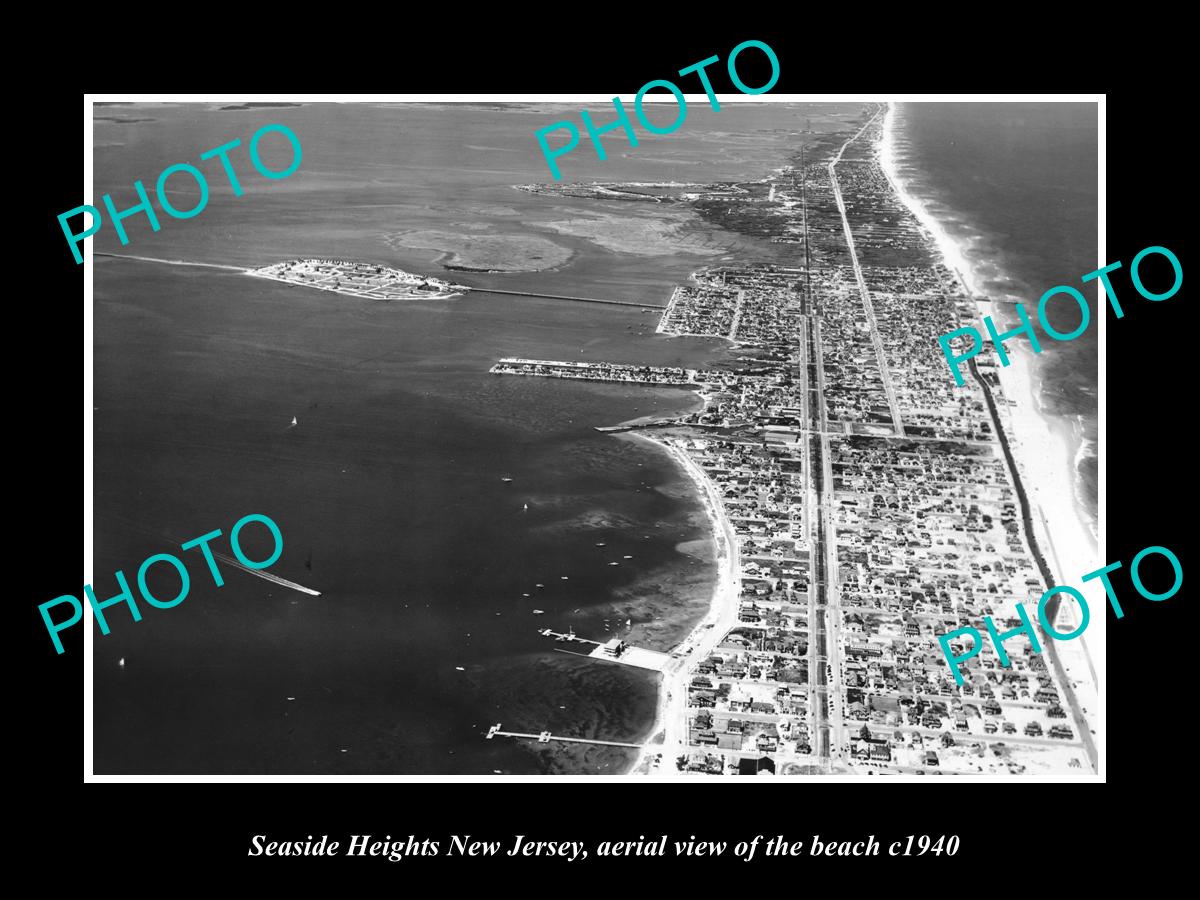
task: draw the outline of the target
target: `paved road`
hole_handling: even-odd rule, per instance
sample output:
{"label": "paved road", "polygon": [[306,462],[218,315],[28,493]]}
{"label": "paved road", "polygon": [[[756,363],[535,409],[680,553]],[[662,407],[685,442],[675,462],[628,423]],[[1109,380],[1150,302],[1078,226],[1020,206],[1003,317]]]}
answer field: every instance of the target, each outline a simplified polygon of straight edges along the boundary
{"label": "paved road", "polygon": [[1032,737],[1022,734],[1016,735],[1006,734],[984,735],[941,729],[931,729],[919,726],[903,725],[895,725],[883,726],[872,723],[855,721],[855,734],[864,724],[872,730],[872,734],[898,731],[919,734],[925,737],[940,737],[950,733],[956,740],[969,743],[1004,744],[1083,749],[1083,745],[1077,740],[1067,740],[1045,737]]}
{"label": "paved road", "polygon": [[851,139],[844,143],[828,166],[828,170],[836,202],[843,225],[844,233],[861,299],[864,306],[870,329],[870,333],[896,433],[901,436],[905,435],[904,427],[900,416],[893,385],[870,296],[857,255],[853,237],[848,220],[843,199],[835,169],[847,147],[856,141],[881,114],[877,111]]}

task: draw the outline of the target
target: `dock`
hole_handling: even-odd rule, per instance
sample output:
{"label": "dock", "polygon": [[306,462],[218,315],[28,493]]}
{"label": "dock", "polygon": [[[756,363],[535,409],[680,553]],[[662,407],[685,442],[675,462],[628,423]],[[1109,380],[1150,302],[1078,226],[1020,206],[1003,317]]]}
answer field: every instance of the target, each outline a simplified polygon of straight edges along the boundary
{"label": "dock", "polygon": [[566,633],[555,632],[549,628],[540,629],[538,633],[544,636],[551,637],[558,641],[572,642],[599,646],[600,642],[580,637],[574,633],[573,628]]}
{"label": "dock", "polygon": [[603,643],[577,636],[572,629],[567,633],[559,633],[547,628],[539,631],[542,635],[553,638],[557,641],[593,645],[593,649],[586,653],[574,653],[574,651],[555,649],[593,659],[621,664],[661,672],[672,657],[667,653],[631,646],[616,636]]}
{"label": "dock", "polygon": [[599,745],[623,747],[635,749],[641,749],[644,745],[633,743],[561,736],[552,735],[550,731],[544,731],[537,734],[501,731],[501,723],[497,723],[489,728],[486,739],[491,739],[496,736],[516,738],[533,739],[540,743],[547,743],[551,741],[558,741]]}

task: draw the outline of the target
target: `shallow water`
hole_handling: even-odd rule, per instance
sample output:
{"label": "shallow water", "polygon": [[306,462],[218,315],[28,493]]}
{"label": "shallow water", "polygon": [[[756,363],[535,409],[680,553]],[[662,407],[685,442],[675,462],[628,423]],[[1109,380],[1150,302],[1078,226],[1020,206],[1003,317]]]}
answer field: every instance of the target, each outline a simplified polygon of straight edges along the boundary
{"label": "shallow water", "polygon": [[[224,271],[98,257],[95,266],[95,586],[101,599],[115,593],[114,569],[133,577],[142,559],[256,511],[274,518],[284,535],[284,553],[271,572],[323,592],[311,598],[235,571],[216,589],[196,557],[191,596],[174,610],[145,609],[140,624],[113,613],[111,634],[95,642],[95,759],[97,772],[381,773],[612,772],[628,764],[626,752],[482,739],[490,725],[627,741],[648,736],[656,700],[656,674],[569,657],[536,630],[548,626],[602,639],[632,619],[634,641],[670,645],[707,606],[713,574],[700,507],[672,462],[653,449],[597,433],[592,427],[694,406],[692,392],[492,376],[486,369],[502,355],[698,366],[723,352],[723,342],[657,337],[655,311],[481,294],[453,300],[387,304],[299,288]],[[96,123],[96,190],[131,206],[133,179],[152,183],[161,169],[273,121],[287,124],[302,138],[304,164],[287,180],[265,182],[242,161],[245,197],[214,184],[209,207],[192,220],[166,220],[156,234],[140,219],[126,220],[133,241],[124,249],[107,230],[94,238],[99,251],[248,266],[304,256],[357,258],[440,276],[441,250],[407,249],[386,238],[401,230],[444,230],[467,220],[487,232],[533,235],[572,252],[571,261],[553,272],[449,277],[469,284],[664,303],[674,285],[714,257],[665,240],[650,253],[624,254],[539,222],[566,222],[594,211],[588,201],[534,197],[509,186],[547,177],[530,135],[553,113],[477,107],[321,106],[245,111],[148,105],[135,111],[150,121]],[[780,111],[754,107],[691,116],[679,139],[612,151],[607,164],[581,155],[568,177],[628,179],[760,177],[788,152]],[[741,256],[772,251],[724,234],[722,247]],[[605,209],[614,217],[646,218],[647,210]]]}

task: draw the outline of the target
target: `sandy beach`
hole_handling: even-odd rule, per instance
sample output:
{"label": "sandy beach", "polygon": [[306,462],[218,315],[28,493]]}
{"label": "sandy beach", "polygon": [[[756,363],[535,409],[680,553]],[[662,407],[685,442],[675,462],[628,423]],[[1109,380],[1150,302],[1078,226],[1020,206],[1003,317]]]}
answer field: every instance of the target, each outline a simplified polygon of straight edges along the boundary
{"label": "sandy beach", "polygon": [[[735,623],[737,611],[739,559],[736,535],[721,502],[716,486],[681,447],[639,432],[632,431],[613,436],[635,440],[652,445],[669,456],[688,477],[699,499],[710,528],[717,573],[707,611],[676,646],[669,648],[672,658],[662,673],[654,722],[645,744],[624,774],[632,775],[675,774],[674,759],[685,751],[686,733],[687,663],[713,653],[717,644]],[[649,416],[621,423],[617,427],[628,427],[666,422],[680,418],[677,413],[669,417]],[[708,398],[697,390],[698,407],[690,412],[700,411],[708,407]]]}
{"label": "sandy beach", "polygon": [[[1080,588],[1093,612],[1086,634],[1080,639],[1055,644],[1081,704],[1090,715],[1100,710],[1096,672],[1104,672],[1105,592],[1096,580],[1085,585],[1080,577],[1105,565],[1081,502],[1076,496],[1075,449],[1070,422],[1045,414],[1038,397],[1037,357],[1027,349],[1027,343],[1019,338],[1009,343],[1011,365],[997,368],[1006,404],[1001,407],[1017,464],[1034,512],[1034,537],[1043,549],[1059,584]],[[1001,322],[998,305],[978,296],[977,281],[963,253],[925,206],[908,192],[897,171],[893,130],[895,106],[891,104],[886,118],[879,160],[900,197],[930,234],[947,265],[956,272],[969,293],[976,297],[980,317],[988,315]],[[1054,352],[1050,344],[1042,352]]]}
{"label": "sandy beach", "polygon": [[[1091,716],[1100,710],[1098,673],[1105,671],[1106,595],[1098,580],[1084,583],[1081,577],[1107,564],[1099,553],[1089,523],[1074,495],[1075,481],[1069,423],[1048,416],[1040,409],[1034,355],[1022,349],[1012,356],[1012,364],[998,370],[1005,397],[1010,400],[1008,433],[1013,439],[1014,454],[1034,512],[1034,537],[1043,549],[1059,584],[1074,587],[1083,593],[1092,612],[1087,631],[1077,640],[1053,642],[1082,707]],[[988,314],[997,315],[992,304],[986,304]],[[1097,732],[1103,735],[1102,722],[1098,723]],[[1074,621],[1080,621],[1076,611]]]}
{"label": "sandy beach", "polygon": [[[718,574],[708,611],[687,636],[672,652],[672,659],[662,673],[655,722],[651,730],[652,742],[644,746],[626,774],[674,774],[674,758],[681,752],[686,740],[686,666],[690,660],[702,658],[712,652],[736,619],[738,588],[738,553],[736,536],[721,503],[715,486],[681,448],[641,434],[629,435],[652,444],[671,456],[693,481],[712,529],[712,538],[715,544]],[[663,756],[659,765],[654,764],[659,753]]]}

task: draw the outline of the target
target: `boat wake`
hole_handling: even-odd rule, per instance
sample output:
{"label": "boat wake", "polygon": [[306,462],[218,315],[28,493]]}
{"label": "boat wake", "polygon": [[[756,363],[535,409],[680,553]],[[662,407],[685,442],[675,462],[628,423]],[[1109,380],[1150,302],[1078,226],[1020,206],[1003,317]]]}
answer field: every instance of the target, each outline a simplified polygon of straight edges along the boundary
{"label": "boat wake", "polygon": [[313,596],[321,596],[320,592],[297,584],[264,571],[250,568],[223,554],[214,551],[212,555],[222,561],[252,575]]}

